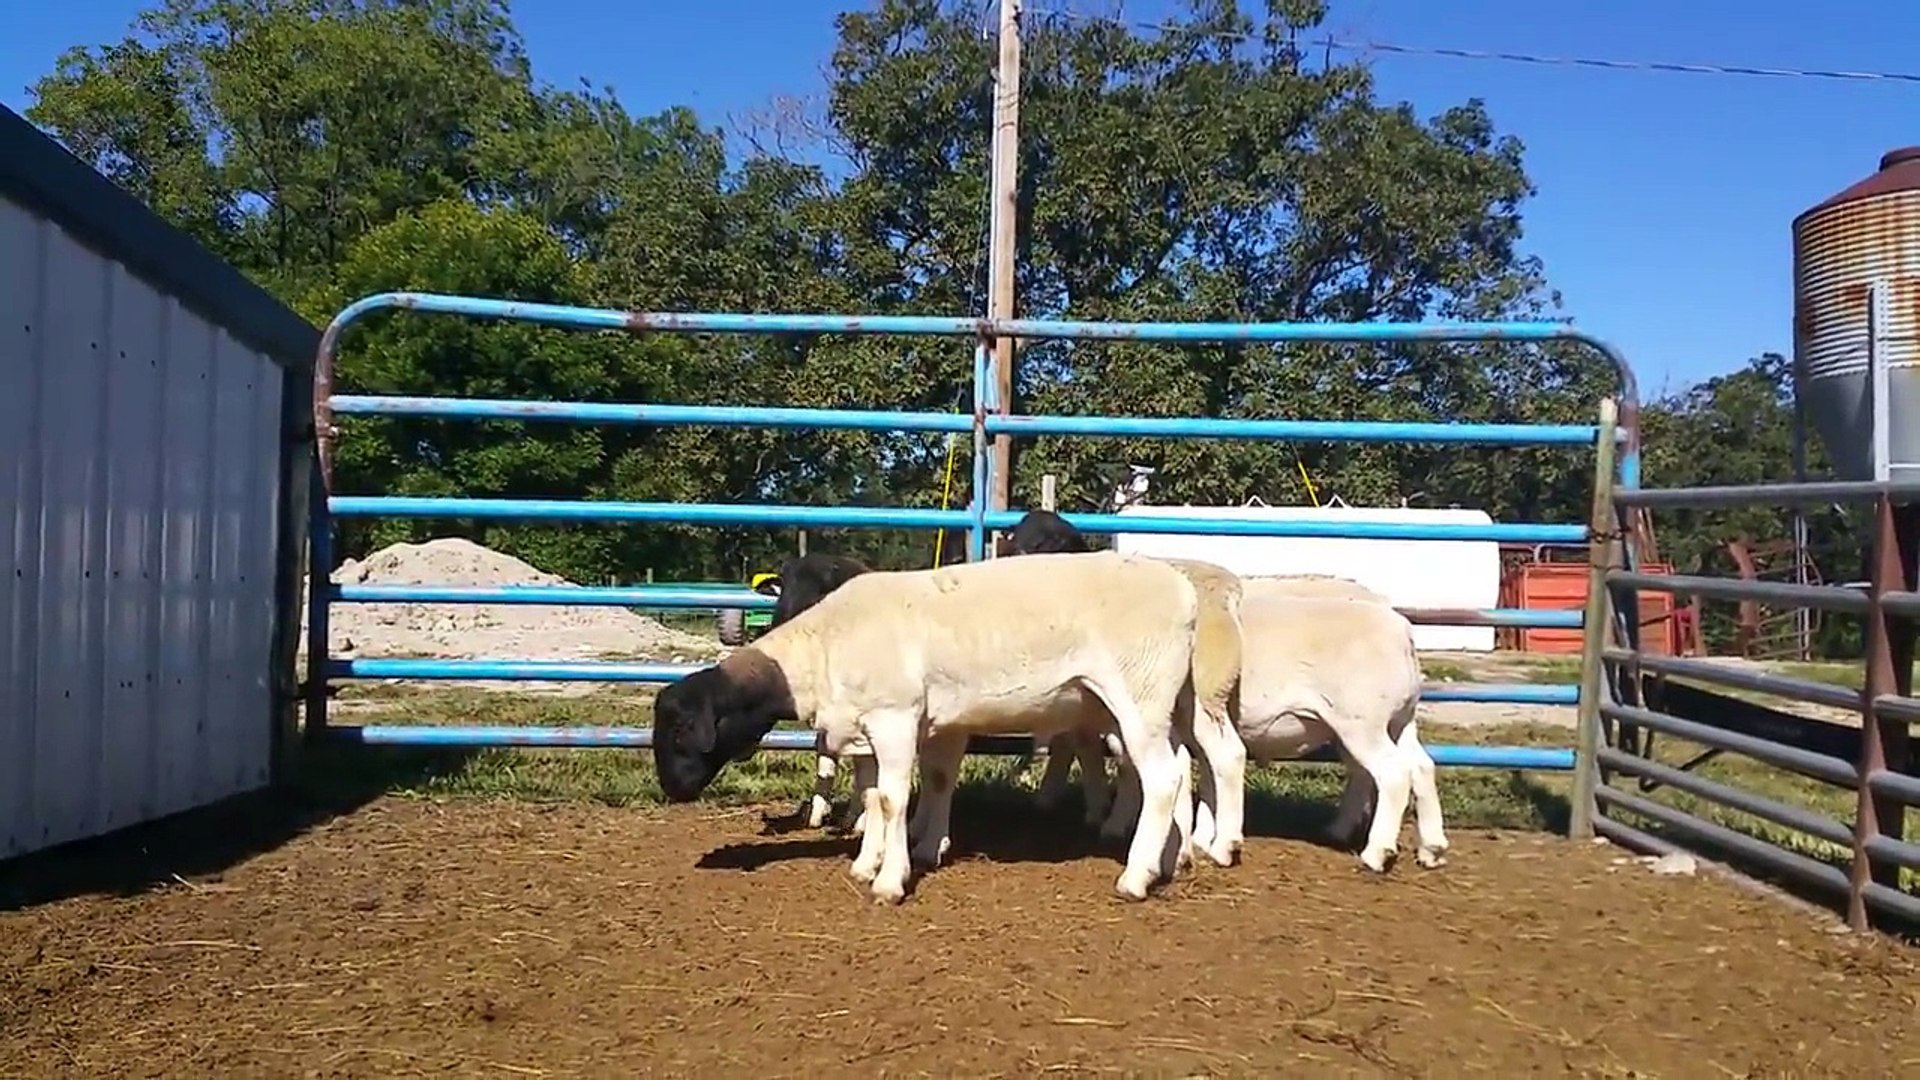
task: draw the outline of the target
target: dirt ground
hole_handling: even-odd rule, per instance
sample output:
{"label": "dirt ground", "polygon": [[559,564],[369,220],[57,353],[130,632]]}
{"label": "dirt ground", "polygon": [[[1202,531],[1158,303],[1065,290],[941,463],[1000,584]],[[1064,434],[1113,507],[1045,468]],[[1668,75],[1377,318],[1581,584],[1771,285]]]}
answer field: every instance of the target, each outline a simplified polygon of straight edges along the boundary
{"label": "dirt ground", "polygon": [[[174,880],[160,839],[97,847],[16,889],[0,919],[0,1072],[24,1076],[682,1076],[1150,1074],[1295,1075],[1873,1076],[1920,1069],[1920,972],[1908,947],[1875,936],[1836,934],[1826,920],[1709,875],[1658,877],[1614,848],[1533,835],[1457,832],[1450,865],[1422,872],[1408,859],[1383,879],[1366,876],[1352,856],[1296,839],[1254,837],[1240,868],[1203,868],[1141,906],[1111,898],[1118,852],[1093,849],[1073,823],[1039,822],[1017,807],[956,811],[956,862],[924,879],[901,908],[873,907],[845,876],[851,843],[770,827],[759,810],[625,809],[383,799],[215,871],[186,865]],[[160,883],[131,893],[113,881],[145,876]]]}

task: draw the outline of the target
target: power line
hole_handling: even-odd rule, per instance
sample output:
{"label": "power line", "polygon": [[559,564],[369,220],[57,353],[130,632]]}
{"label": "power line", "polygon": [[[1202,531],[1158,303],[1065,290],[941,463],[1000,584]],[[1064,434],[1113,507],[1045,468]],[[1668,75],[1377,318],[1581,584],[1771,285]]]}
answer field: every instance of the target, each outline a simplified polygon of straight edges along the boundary
{"label": "power line", "polygon": [[[1585,67],[1608,70],[1734,76],[1910,83],[1920,83],[1920,73],[1760,67],[1745,65],[1622,60],[1578,57],[1561,57],[1515,52],[1404,45],[1390,42],[1349,40],[1329,36],[1298,42],[1299,47],[1324,49],[1352,53],[1380,53],[1531,64],[1536,66]],[[1050,9],[1039,14],[1083,22],[1093,22],[1152,31],[1161,34],[1196,32],[1191,26],[1124,19],[1060,9]],[[1202,35],[1226,41],[1250,42],[1258,39],[1256,34],[1209,31]]]}

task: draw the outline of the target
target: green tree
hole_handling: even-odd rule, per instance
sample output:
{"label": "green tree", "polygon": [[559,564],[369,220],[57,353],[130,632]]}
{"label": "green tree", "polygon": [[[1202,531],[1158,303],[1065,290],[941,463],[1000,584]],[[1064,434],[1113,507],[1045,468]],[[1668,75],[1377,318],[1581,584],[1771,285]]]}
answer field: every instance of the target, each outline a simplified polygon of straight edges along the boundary
{"label": "green tree", "polygon": [[[987,158],[993,63],[978,1],[886,0],[840,18],[822,136],[840,159],[829,172],[762,149],[741,155],[687,108],[635,117],[606,88],[537,86],[504,3],[494,0],[160,0],[119,44],[70,51],[38,86],[31,116],[140,197],[318,320],[365,293],[403,287],[648,310],[960,314],[984,310]],[[1043,13],[1028,15],[1018,227],[1020,311],[1040,317],[1242,321],[1540,317],[1558,306],[1539,265],[1518,252],[1527,181],[1519,147],[1471,100],[1424,118],[1377,97],[1364,67],[1317,62],[1297,44],[1326,13],[1316,0],[1197,0],[1165,31]],[[819,335],[617,336],[403,315],[372,320],[344,343],[342,389],[598,400],[957,410],[969,407],[972,342]],[[356,420],[341,448],[343,490],[711,502],[940,503],[948,457],[941,437],[701,428],[515,426]],[[1170,346],[1046,343],[1025,349],[1015,405],[1024,412],[1585,422],[1613,373],[1571,349],[1503,346]],[[1018,463],[1019,490],[1031,496],[1038,472],[1060,473],[1069,507],[1100,503],[1118,461],[1155,463],[1163,499],[1301,501],[1300,467],[1351,502],[1465,502],[1507,519],[1579,520],[1591,478],[1587,452],[1467,450],[1443,447],[1039,439]],[[455,525],[578,576],[726,576],[792,548],[792,531],[694,527],[489,529]],[[835,530],[812,540],[890,565],[925,565],[929,535]],[[441,523],[350,530],[348,548],[442,529]],[[969,496],[964,440],[953,500]]]}
{"label": "green tree", "polygon": [[[1643,483],[1656,488],[1791,482],[1794,478],[1794,417],[1791,360],[1777,353],[1765,353],[1731,374],[1717,376],[1649,404],[1643,415]],[[1656,517],[1659,556],[1678,572],[1733,576],[1739,571],[1726,546],[1735,539],[1759,544],[1783,542],[1791,537],[1791,512],[1761,508],[1663,512]],[[1809,550],[1821,574],[1831,580],[1853,580],[1861,572],[1859,516],[1837,506],[1807,510]],[[1848,654],[1859,647],[1856,620],[1826,619],[1817,646],[1824,654]],[[1730,649],[1735,639],[1732,605],[1706,604],[1703,631],[1711,648]],[[1816,435],[1808,431],[1807,474],[1817,478],[1830,473],[1830,463]]]}
{"label": "green tree", "polygon": [[[632,339],[397,310],[371,315],[347,328],[335,380],[338,393],[609,401],[621,377],[637,386],[646,383],[644,345]],[[338,493],[434,496],[584,498],[605,482],[607,459],[601,428],[540,422],[342,416],[335,460],[335,485]],[[534,302],[579,303],[586,296],[585,272],[556,238],[531,216],[511,209],[486,210],[453,198],[405,213],[351,243],[328,285],[312,293],[302,305],[318,322],[361,296],[395,289],[515,298]],[[457,532],[479,542],[520,555],[554,572],[592,580],[615,571],[610,530],[503,523],[396,519],[342,521],[341,555],[358,555],[383,544]]]}
{"label": "green tree", "polygon": [[[1408,108],[1377,102],[1363,67],[1312,64],[1297,43],[1326,13],[1319,2],[1270,3],[1258,19],[1222,0],[1193,4],[1186,18],[1150,34],[1112,21],[1042,18],[1025,35],[1022,115],[1019,310],[1034,317],[1274,321],[1535,317],[1554,306],[1537,263],[1518,254],[1521,203],[1531,193],[1517,140],[1497,135],[1481,103],[1469,101],[1423,121]],[[849,236],[848,266],[886,305],[916,311],[980,310],[992,43],[980,40],[980,5],[888,0],[870,12],[842,15],[829,116],[854,169],[842,191],[862,229]],[[1603,365],[1565,349],[1398,347],[1173,346],[1048,343],[1025,348],[1016,397],[1022,411],[1301,418],[1586,421],[1612,376]],[[1296,448],[1313,476],[1351,501],[1472,501],[1503,517],[1575,514],[1592,474],[1579,455],[1335,444]],[[1295,448],[1259,443],[1041,439],[1016,471],[1029,494],[1040,471],[1061,473],[1072,505],[1095,505],[1117,460],[1156,464],[1165,498],[1216,501],[1302,499]]]}
{"label": "green tree", "polygon": [[457,195],[483,200],[510,195],[501,189],[499,133],[530,117],[533,105],[529,71],[520,42],[501,0],[168,0],[136,17],[134,33],[115,46],[71,49],[36,87],[28,118],[52,131],[80,156],[122,182],[268,286],[291,297],[323,281],[353,240],[405,211]]}

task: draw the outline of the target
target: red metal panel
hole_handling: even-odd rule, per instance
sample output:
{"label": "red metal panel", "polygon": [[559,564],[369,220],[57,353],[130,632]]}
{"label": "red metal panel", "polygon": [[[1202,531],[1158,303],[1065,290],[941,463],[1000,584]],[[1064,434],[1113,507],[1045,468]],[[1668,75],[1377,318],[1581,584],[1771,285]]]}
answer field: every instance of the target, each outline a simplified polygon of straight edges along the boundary
{"label": "red metal panel", "polygon": [[[1532,610],[1582,610],[1587,599],[1588,569],[1584,564],[1534,562],[1521,565],[1513,576],[1515,586],[1507,591],[1517,601],[1516,606]],[[1651,655],[1671,655],[1678,651],[1675,637],[1674,596],[1644,591],[1639,597],[1642,646]],[[1579,654],[1583,632],[1574,629],[1552,628],[1528,628],[1520,632],[1518,644],[1520,651],[1549,654]],[[1644,564],[1641,570],[1651,574],[1669,574],[1672,568],[1665,564]]]}

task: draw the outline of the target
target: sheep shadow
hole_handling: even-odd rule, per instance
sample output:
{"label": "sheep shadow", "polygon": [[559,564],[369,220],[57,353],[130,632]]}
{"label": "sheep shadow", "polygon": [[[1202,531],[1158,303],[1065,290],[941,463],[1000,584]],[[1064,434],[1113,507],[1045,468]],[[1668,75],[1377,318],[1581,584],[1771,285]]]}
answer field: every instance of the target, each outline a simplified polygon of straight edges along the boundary
{"label": "sheep shadow", "polygon": [[[952,815],[951,846],[945,863],[978,859],[993,862],[1064,863],[1090,857],[1109,857],[1119,862],[1124,855],[1124,842],[1101,841],[1094,826],[1085,825],[1078,790],[1046,812],[1035,807],[1033,792],[1006,782],[964,783],[956,791]],[[811,829],[799,813],[763,814],[761,839],[723,844],[697,859],[696,868],[751,872],[776,863],[853,857],[860,841],[829,826],[821,830]],[[830,820],[837,821],[845,802],[840,803]],[[917,791],[909,810],[919,804]]]}

